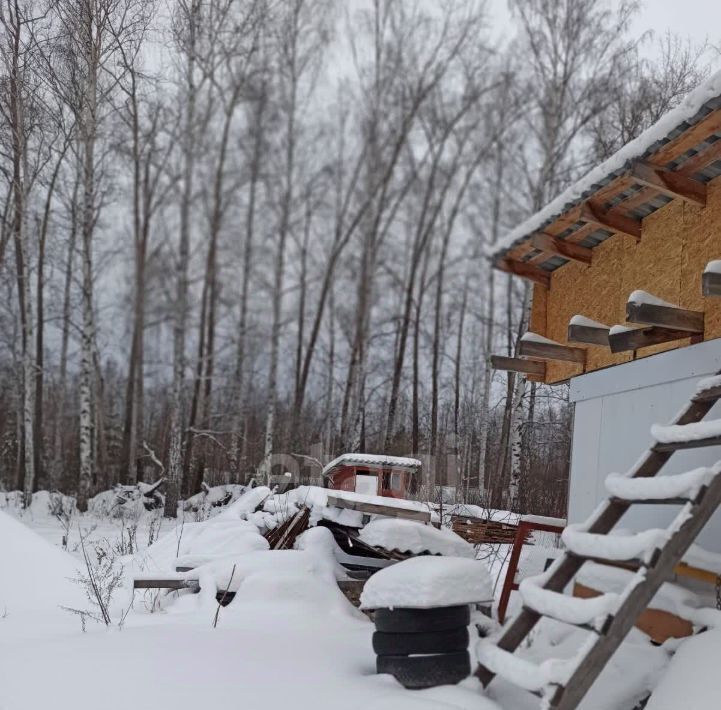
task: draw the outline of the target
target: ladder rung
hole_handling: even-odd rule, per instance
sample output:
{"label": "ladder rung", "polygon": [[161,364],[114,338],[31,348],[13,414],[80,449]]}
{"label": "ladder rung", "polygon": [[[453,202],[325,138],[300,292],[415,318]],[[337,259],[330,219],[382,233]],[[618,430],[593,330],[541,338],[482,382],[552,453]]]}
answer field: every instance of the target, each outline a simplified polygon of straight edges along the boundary
{"label": "ladder rung", "polygon": [[593,562],[598,564],[627,570],[633,572],[635,572],[642,568],[650,566],[638,559],[630,560],[611,560],[606,558],[592,557],[587,557],[574,553],[570,551],[566,551],[566,555],[573,557],[584,562]]}
{"label": "ladder rung", "polygon": [[694,503],[693,499],[680,497],[674,498],[648,499],[636,499],[632,500],[616,497],[610,497],[610,500],[615,503],[623,504],[646,505],[683,505],[689,503]]}
{"label": "ladder rung", "polygon": [[716,401],[721,399],[721,386],[716,386],[703,391],[697,394],[693,397],[693,401],[699,402]]}
{"label": "ladder rung", "polygon": [[[598,627],[590,624],[575,624],[565,620],[546,614],[542,615],[572,627],[599,635],[605,634],[613,621],[613,615],[609,614],[606,615],[602,624]],[[532,608],[524,604],[523,607],[526,611],[533,613],[540,613]]]}
{"label": "ladder rung", "polygon": [[715,436],[699,439],[664,443],[658,442],[652,446],[653,451],[660,452],[671,452],[679,450],[700,448],[712,446],[721,446],[721,436]]}

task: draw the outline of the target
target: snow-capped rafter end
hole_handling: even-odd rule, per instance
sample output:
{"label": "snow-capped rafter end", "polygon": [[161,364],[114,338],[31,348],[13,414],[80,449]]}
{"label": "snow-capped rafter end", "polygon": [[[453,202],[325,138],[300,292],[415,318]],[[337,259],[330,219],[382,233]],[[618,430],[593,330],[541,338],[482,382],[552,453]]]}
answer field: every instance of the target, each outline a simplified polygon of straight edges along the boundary
{"label": "snow-capped rafter end", "polygon": [[678,307],[642,290],[636,290],[629,296],[626,306],[626,319],[631,323],[653,326],[684,332],[688,334],[697,334],[702,335],[704,331],[704,313],[700,311],[694,311]]}
{"label": "snow-capped rafter end", "polygon": [[604,346],[608,347],[609,343],[609,326],[585,317],[581,315],[574,315],[569,322],[567,333],[567,339],[569,343],[578,343]]}
{"label": "snow-capped rafter end", "polygon": [[613,326],[610,331],[608,338],[610,348],[612,353],[618,353],[634,351],[641,348],[687,338],[691,335],[688,331],[653,326],[639,327]]}
{"label": "snow-capped rafter end", "polygon": [[721,296],[721,260],[711,260],[706,266],[702,278],[702,295],[708,297],[717,297]]}
{"label": "snow-capped rafter end", "polygon": [[586,351],[583,349],[561,344],[532,332],[528,332],[524,334],[519,342],[518,352],[521,357],[528,358],[535,358],[543,360],[553,360],[569,362],[585,365],[586,359]]}

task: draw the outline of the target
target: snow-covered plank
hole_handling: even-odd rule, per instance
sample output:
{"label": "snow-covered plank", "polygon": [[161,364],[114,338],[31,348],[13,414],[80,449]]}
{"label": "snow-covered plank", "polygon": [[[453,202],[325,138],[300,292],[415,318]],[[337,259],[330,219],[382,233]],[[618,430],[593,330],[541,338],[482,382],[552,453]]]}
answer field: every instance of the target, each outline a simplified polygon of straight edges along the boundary
{"label": "snow-covered plank", "polygon": [[626,318],[628,322],[665,328],[689,333],[700,334],[704,333],[704,312],[696,311],[681,308],[642,290],[636,290],[629,296],[626,306]]}
{"label": "snow-covered plank", "polygon": [[707,439],[716,438],[721,437],[721,419],[716,419],[689,423],[684,425],[668,425],[654,424],[651,428],[651,435],[659,444],[676,444],[695,443]]}
{"label": "snow-covered plank", "polygon": [[609,332],[608,341],[612,353],[618,353],[631,351],[650,346],[682,339],[690,337],[690,333],[686,331],[652,326],[638,328],[614,325]]}
{"label": "snow-covered plank", "polygon": [[428,523],[431,519],[431,511],[411,510],[383,503],[373,502],[369,502],[361,500],[350,500],[345,497],[337,496],[335,491],[328,495],[328,505],[344,509],[348,509],[370,514],[376,514],[391,517],[403,518]]}
{"label": "snow-covered plank", "polygon": [[721,399],[721,376],[717,375],[704,378],[697,383],[695,394],[693,399],[698,402],[707,401],[715,402]]}
{"label": "snow-covered plank", "polygon": [[542,251],[565,258],[565,259],[589,265],[592,259],[592,249],[581,246],[573,242],[562,240],[549,234],[539,232],[533,235],[531,239],[532,246]]}
{"label": "snow-covered plank", "polygon": [[706,487],[721,470],[721,466],[717,465],[711,467],[702,467],[683,473],[673,475],[648,478],[629,477],[625,475],[614,473],[609,474],[605,481],[606,488],[612,496],[629,501],[650,500],[666,500],[683,498],[691,500],[695,499],[702,488]]}
{"label": "snow-covered plank", "polygon": [[609,347],[609,326],[585,317],[581,315],[574,315],[569,322],[567,333],[567,338],[568,342],[598,345]]}
{"label": "snow-covered plank", "polygon": [[586,351],[583,349],[565,345],[556,342],[532,332],[527,332],[522,337],[519,343],[518,353],[523,357],[537,358],[545,360],[556,360],[572,362],[580,364],[584,364],[586,359]]}
{"label": "snow-covered plank", "polygon": [[670,538],[669,531],[662,529],[649,529],[634,534],[620,535],[599,534],[588,532],[578,525],[571,525],[566,528],[562,534],[562,539],[568,550],[577,556],[589,559],[616,561],[640,560],[646,563],[650,561],[657,549],[661,548]]}
{"label": "snow-covered plank", "polygon": [[542,585],[545,581],[545,574],[540,576],[524,579],[519,586],[519,592],[523,601],[524,605],[541,614],[572,625],[590,625],[600,629],[608,616],[613,614],[617,609],[621,596],[616,592],[603,593],[598,596],[586,598],[571,596],[560,592],[544,589]]}
{"label": "snow-covered plank", "polygon": [[540,377],[545,377],[546,366],[544,362],[535,360],[495,355],[491,355],[491,365],[493,369],[533,375]]}
{"label": "snow-covered plank", "polygon": [[706,266],[702,276],[702,295],[709,297],[716,297],[721,296],[721,260],[711,260]]}

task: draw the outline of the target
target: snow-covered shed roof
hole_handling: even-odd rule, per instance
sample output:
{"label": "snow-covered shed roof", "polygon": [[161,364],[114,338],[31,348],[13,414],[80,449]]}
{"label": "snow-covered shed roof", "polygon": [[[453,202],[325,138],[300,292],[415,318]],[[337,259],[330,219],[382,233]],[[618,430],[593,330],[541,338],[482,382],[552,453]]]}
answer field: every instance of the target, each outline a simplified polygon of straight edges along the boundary
{"label": "snow-covered shed roof", "polygon": [[680,178],[706,183],[721,173],[721,71],[703,82],[676,107],[668,112],[656,123],[592,170],[539,211],[511,231],[492,247],[490,254],[498,268],[543,282],[543,277],[569,261],[555,249],[547,252],[536,235],[542,234],[548,246],[548,236],[554,238],[556,248],[559,241],[591,249],[616,232],[633,229],[633,223],[641,220],[673,199],[674,190],[663,190],[662,179],[632,169],[640,163]]}
{"label": "snow-covered shed roof", "polygon": [[323,470],[324,475],[336,467],[342,465],[362,465],[383,468],[420,468],[422,464],[419,460],[411,458],[392,456],[361,453],[346,453],[339,456],[326,465]]}

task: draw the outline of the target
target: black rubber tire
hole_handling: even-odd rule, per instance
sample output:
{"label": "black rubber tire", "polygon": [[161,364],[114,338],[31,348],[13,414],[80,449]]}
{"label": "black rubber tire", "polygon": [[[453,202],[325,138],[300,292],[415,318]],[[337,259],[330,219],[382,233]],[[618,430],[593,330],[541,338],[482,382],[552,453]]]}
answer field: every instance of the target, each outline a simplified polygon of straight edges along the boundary
{"label": "black rubber tire", "polygon": [[464,651],[468,649],[469,641],[468,627],[458,627],[460,628],[445,631],[408,633],[394,633],[374,632],[372,642],[375,653],[380,656],[388,655],[399,656],[417,654],[437,654]]}
{"label": "black rubber tire", "polygon": [[448,654],[409,656],[377,656],[377,672],[391,674],[407,689],[421,689],[444,685],[456,684],[470,675],[471,671],[470,657],[467,651]]}
{"label": "black rubber tire", "polygon": [[466,626],[470,623],[470,608],[467,604],[462,606],[443,607],[424,609],[396,608],[392,610],[387,608],[377,609],[374,616],[375,625],[377,631],[388,633],[412,633],[446,631]]}

